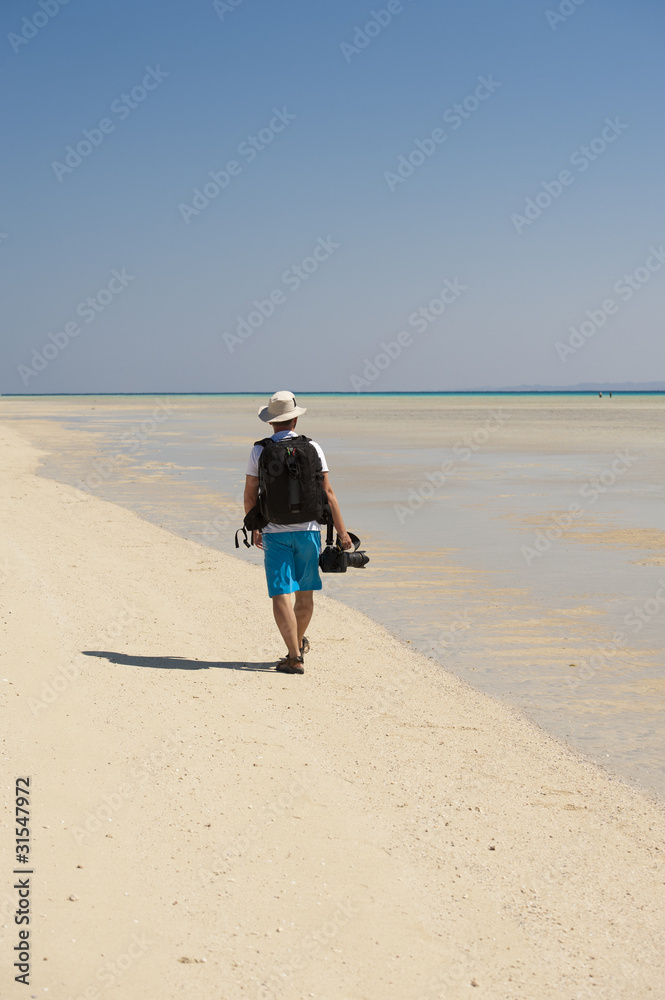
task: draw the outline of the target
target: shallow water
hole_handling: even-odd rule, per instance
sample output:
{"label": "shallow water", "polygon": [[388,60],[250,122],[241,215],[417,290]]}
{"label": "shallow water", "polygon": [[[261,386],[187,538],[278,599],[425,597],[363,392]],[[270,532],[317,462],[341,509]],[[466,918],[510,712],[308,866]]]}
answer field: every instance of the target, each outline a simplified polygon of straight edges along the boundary
{"label": "shallow water", "polygon": [[[662,456],[664,396],[415,396],[297,397],[310,408],[298,427],[323,446],[348,527],[360,536],[372,560],[366,569],[324,578],[325,592],[359,609],[475,685],[518,706],[546,729],[643,788],[665,796],[665,754],[662,743],[665,678],[662,637],[665,633],[665,467]],[[71,397],[1,399],[1,418],[27,421],[31,438],[54,450],[43,465],[42,474],[88,489],[101,497],[131,507],[147,519],[244,559],[261,562],[257,550],[233,549],[233,536],[242,519],[241,497],[247,453],[266,428],[255,415],[262,398],[244,397]],[[47,418],[79,433],[62,436]]]}

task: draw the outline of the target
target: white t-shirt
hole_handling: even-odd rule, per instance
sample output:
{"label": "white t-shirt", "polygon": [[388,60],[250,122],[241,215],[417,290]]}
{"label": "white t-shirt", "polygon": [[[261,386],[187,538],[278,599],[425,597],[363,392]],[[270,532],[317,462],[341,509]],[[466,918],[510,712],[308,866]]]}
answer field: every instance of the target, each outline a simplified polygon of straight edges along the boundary
{"label": "white t-shirt", "polygon": [[[321,525],[317,520],[286,525],[270,523],[263,529],[264,533],[277,532],[321,530]],[[249,458],[246,474],[258,478],[258,460],[263,449],[263,445],[254,445]],[[272,441],[278,441],[290,437],[294,438],[300,436],[296,431],[281,431],[272,435]],[[319,445],[315,442],[311,441],[317,452],[321,461],[322,471],[328,473],[328,469],[324,453]]]}

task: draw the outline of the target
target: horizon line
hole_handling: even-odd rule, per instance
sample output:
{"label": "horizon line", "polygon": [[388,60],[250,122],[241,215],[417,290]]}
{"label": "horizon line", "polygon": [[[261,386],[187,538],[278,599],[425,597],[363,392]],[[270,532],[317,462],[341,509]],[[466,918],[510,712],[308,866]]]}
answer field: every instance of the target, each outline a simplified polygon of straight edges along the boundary
{"label": "horizon line", "polygon": [[[503,388],[446,390],[414,390],[368,391],[292,390],[294,394],[305,396],[390,396],[401,395],[405,396],[422,395],[492,395],[499,394],[532,395],[568,394],[585,395],[590,393],[609,392],[618,394],[649,395],[665,394],[665,389],[636,389],[615,388],[606,384],[599,384],[598,386],[581,389],[573,387],[569,388],[544,387],[539,389]],[[258,389],[242,391],[196,391],[174,390],[110,391],[58,392],[32,393],[0,393],[0,398],[80,397],[115,396],[250,396],[265,395],[271,391]]]}

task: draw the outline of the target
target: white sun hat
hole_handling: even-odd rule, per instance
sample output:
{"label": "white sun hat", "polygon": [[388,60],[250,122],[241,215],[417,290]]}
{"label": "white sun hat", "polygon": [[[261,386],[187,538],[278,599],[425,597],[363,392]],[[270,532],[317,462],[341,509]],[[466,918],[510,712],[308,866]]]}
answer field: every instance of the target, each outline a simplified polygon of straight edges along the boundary
{"label": "white sun hat", "polygon": [[293,393],[287,390],[282,390],[273,394],[268,405],[260,408],[258,412],[259,418],[265,422],[286,422],[305,413],[307,408],[298,407]]}

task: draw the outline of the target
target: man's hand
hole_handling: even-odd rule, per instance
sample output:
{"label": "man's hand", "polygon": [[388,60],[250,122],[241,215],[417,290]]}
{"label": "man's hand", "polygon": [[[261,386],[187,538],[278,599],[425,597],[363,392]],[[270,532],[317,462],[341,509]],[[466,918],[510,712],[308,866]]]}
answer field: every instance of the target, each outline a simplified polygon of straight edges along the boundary
{"label": "man's hand", "polygon": [[354,544],[350,537],[345,531],[342,535],[338,535],[338,540],[343,550],[353,549]]}
{"label": "man's hand", "polygon": [[253,543],[258,549],[263,549],[262,532],[258,530],[253,530]]}

